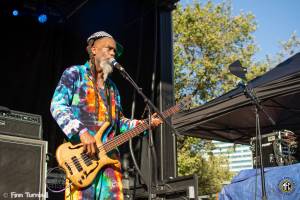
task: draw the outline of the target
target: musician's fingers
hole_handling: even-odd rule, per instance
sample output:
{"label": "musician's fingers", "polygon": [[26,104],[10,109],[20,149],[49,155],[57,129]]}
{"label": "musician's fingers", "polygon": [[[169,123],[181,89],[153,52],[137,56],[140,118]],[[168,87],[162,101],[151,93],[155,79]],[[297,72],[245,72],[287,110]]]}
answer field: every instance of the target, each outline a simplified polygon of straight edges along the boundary
{"label": "musician's fingers", "polygon": [[87,146],[87,151],[88,155],[91,155],[92,150],[91,149],[91,145],[89,143]]}
{"label": "musician's fingers", "polygon": [[157,117],[158,119],[158,114],[156,113],[155,112],[152,116],[152,118],[156,119]]}
{"label": "musician's fingers", "polygon": [[91,152],[93,156],[96,152],[96,150],[95,143],[91,144]]}
{"label": "musician's fingers", "polygon": [[159,118],[157,121],[157,125],[160,125],[162,122]]}
{"label": "musician's fingers", "polygon": [[151,125],[155,127],[161,124],[162,122],[161,118],[159,117],[157,113],[154,113],[152,116]]}
{"label": "musician's fingers", "polygon": [[163,122],[159,119],[154,119],[154,125],[157,126],[161,124]]}
{"label": "musician's fingers", "polygon": [[87,145],[85,144],[83,144],[83,152],[87,152]]}

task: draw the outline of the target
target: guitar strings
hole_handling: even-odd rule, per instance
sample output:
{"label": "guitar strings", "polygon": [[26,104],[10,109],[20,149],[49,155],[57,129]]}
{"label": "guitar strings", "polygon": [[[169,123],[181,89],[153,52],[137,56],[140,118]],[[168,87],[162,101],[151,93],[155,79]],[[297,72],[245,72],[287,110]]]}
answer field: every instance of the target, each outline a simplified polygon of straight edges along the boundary
{"label": "guitar strings", "polygon": [[[146,129],[148,126],[148,121],[150,120],[146,119],[148,120],[144,120],[144,123],[139,125],[134,129],[132,129],[136,131],[129,130],[128,132],[120,135],[111,140],[96,149],[99,149],[100,153],[104,151],[101,150],[105,150],[105,152],[109,152],[110,151],[116,147],[114,146],[117,146],[121,144],[124,143],[123,139],[127,139],[127,135],[133,135],[133,136],[137,133],[134,133],[135,131],[139,133]],[[77,168],[81,167],[80,163],[79,162],[84,161],[84,162],[90,160],[91,160],[87,154],[85,153],[83,153],[84,158],[77,158],[78,161],[80,161],[75,163],[73,162],[66,162],[71,169],[75,167]],[[164,115],[168,116],[176,111],[177,110],[175,105],[173,108],[171,108],[162,114],[165,117]],[[114,145],[111,143],[117,143],[118,145]],[[105,155],[105,153],[104,154],[101,155]],[[120,140],[121,139],[123,140]]]}
{"label": "guitar strings", "polygon": [[[134,129],[132,129],[124,133],[117,136],[113,139],[108,141],[96,149],[98,149],[100,153],[100,157],[102,155],[106,155],[106,153],[125,142],[129,135],[130,136],[134,136],[137,132],[138,134],[143,131],[148,127],[149,121],[147,118],[146,120],[144,120],[142,124],[140,124]],[[85,162],[92,159],[85,153],[83,153],[81,154],[85,157],[83,158],[77,158],[78,162],[75,163],[71,161],[69,162],[65,162],[72,170],[73,172],[74,166],[76,169],[82,166],[80,164],[79,162]],[[169,116],[179,110],[180,110],[180,108],[177,104],[176,106],[172,107],[163,113],[163,117]],[[101,155],[101,152],[104,152],[104,154],[102,153]],[[117,145],[114,144],[116,143]]]}
{"label": "guitar strings", "polygon": [[[115,147],[125,142],[123,139],[127,139],[127,135],[132,135],[134,136],[135,134],[143,131],[143,128],[145,131],[148,126],[148,121],[149,121],[148,119],[143,121],[145,122],[139,125],[134,129],[130,130],[129,131],[124,133],[117,136],[112,140],[110,140],[99,147],[97,149],[101,152],[99,153],[103,152],[104,149],[105,151],[105,153],[101,155],[106,155],[106,153],[110,151],[115,148]],[[163,113],[164,118],[166,114],[167,117],[168,116],[178,110],[177,106],[175,106],[171,108]],[[81,163],[75,163],[71,161],[72,162],[66,162],[71,169],[75,167],[81,167],[80,164]],[[78,161],[86,161],[91,160],[89,156],[85,153],[81,154],[86,157],[84,158],[77,158]],[[113,143],[117,143],[118,145],[113,145]],[[134,130],[136,131],[131,131]]]}
{"label": "guitar strings", "polygon": [[[118,137],[118,136],[104,144],[97,148],[102,156],[106,154],[101,152],[108,152],[113,149],[111,144],[114,140],[114,143],[118,143],[118,139],[123,139],[121,138],[126,136],[122,134],[120,136],[122,135],[122,137]],[[72,169],[79,167],[80,167],[80,163],[75,163],[71,161],[67,162],[66,162],[68,166]],[[82,161],[84,162],[90,160],[90,158],[86,153],[82,153],[82,155],[85,157],[83,158],[80,157],[76,159],[80,162]],[[135,130],[139,131],[138,132],[144,129],[143,125],[144,126],[146,124],[146,120],[145,119],[145,124],[144,123],[137,126]],[[123,134],[130,135],[129,133],[133,131],[129,131],[129,132]]]}
{"label": "guitar strings", "polygon": [[[113,149],[111,144],[112,142],[117,143],[119,139],[124,139],[122,138],[126,136],[124,134],[129,135],[130,135],[132,131],[128,131],[128,132],[120,135],[119,136],[123,135],[121,136],[123,137],[118,137],[118,136],[97,148],[102,156],[105,155],[105,152],[108,152]],[[69,167],[73,170],[75,166],[76,169],[80,167],[80,163],[75,163],[72,161],[68,161],[70,162],[66,162]],[[89,156],[85,153],[80,154],[85,157],[83,158],[80,157],[76,159],[80,162],[85,162],[89,160],[91,160]],[[138,125],[135,130],[138,132],[144,129],[145,130],[143,126],[146,124],[146,120],[145,119],[145,123]]]}

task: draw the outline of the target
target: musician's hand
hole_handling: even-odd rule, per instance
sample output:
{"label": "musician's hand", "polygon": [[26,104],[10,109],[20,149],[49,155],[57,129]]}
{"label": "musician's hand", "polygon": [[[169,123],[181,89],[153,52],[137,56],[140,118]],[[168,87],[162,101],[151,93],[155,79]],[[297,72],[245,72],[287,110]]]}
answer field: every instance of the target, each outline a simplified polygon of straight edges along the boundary
{"label": "musician's hand", "polygon": [[162,119],[156,114],[158,113],[154,113],[151,117],[151,127],[153,127],[153,128],[158,126],[163,123]]}
{"label": "musician's hand", "polygon": [[84,146],[83,145],[84,150],[83,151],[87,153],[90,156],[94,156],[96,152],[97,147],[96,146],[96,141],[94,137],[87,132],[89,131],[85,131],[84,133],[80,135],[80,138],[81,142]]}

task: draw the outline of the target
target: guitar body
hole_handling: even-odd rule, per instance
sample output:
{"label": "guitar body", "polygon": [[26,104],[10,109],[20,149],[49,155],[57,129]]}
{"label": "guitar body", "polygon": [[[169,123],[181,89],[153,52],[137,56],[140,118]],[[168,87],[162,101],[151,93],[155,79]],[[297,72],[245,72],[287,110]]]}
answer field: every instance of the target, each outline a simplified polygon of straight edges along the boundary
{"label": "guitar body", "polygon": [[83,144],[73,144],[69,142],[64,144],[60,145],[56,151],[56,157],[60,167],[64,169],[66,173],[66,178],[72,181],[73,184],[80,188],[88,187],[93,181],[97,175],[100,169],[107,165],[118,164],[119,160],[114,160],[110,158],[105,154],[108,153],[104,150],[103,145],[101,141],[101,137],[103,133],[110,124],[109,122],[105,122],[99,130],[95,136],[96,142],[98,149],[97,155],[94,157],[89,157],[87,154],[83,153]]}

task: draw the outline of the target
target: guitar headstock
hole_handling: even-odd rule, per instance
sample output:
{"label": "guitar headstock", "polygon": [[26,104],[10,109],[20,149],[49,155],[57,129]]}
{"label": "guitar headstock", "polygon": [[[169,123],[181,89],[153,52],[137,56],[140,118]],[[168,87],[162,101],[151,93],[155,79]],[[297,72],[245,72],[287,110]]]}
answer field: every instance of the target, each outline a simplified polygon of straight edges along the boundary
{"label": "guitar headstock", "polygon": [[192,102],[192,96],[190,95],[185,97],[180,101],[179,105],[181,110],[185,110],[190,109]]}

